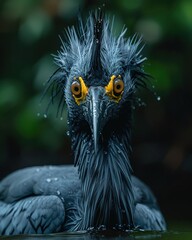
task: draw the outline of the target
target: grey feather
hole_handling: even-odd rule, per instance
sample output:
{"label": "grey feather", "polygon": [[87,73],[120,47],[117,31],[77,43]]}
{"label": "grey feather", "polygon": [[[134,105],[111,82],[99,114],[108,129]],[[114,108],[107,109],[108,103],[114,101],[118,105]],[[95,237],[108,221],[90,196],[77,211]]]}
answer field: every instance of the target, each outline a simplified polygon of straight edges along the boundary
{"label": "grey feather", "polygon": [[28,233],[28,234],[37,233],[58,232],[62,227],[65,217],[64,205],[60,198],[56,196],[37,196],[35,197],[31,197],[15,202],[7,204],[0,202],[0,234],[3,235],[17,234]]}

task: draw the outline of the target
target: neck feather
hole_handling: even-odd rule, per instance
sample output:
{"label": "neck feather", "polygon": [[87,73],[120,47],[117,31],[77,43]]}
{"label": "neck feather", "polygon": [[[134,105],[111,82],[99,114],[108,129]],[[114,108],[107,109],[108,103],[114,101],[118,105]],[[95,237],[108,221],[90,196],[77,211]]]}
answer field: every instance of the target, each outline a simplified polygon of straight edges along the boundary
{"label": "neck feather", "polygon": [[90,135],[82,132],[75,136],[75,140],[72,144],[75,155],[75,164],[78,166],[79,176],[82,183],[82,202],[79,210],[81,213],[78,229],[86,229],[90,227],[98,227],[101,225],[108,227],[120,226],[133,227],[133,216],[134,206],[132,185],[131,178],[131,168],[129,159],[130,147],[129,138],[130,140],[130,134],[128,130],[124,132],[123,136],[114,135],[109,138],[106,146],[101,144],[96,155],[93,148],[93,141]]}

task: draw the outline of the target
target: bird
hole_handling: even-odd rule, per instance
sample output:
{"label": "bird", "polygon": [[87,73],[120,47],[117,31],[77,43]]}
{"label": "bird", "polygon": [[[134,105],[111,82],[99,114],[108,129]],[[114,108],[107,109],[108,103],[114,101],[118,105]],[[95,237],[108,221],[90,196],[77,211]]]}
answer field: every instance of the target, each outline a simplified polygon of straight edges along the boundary
{"label": "bird", "polygon": [[51,99],[49,105],[59,97],[57,113],[62,114],[65,103],[67,107],[69,135],[71,139],[71,146],[73,153],[74,165],[50,166],[42,166],[30,167],[18,170],[5,177],[0,183],[0,235],[35,234],[46,234],[67,231],[76,231],[98,229],[102,226],[107,229],[128,230],[151,230],[162,231],[166,230],[166,223],[154,195],[147,185],[133,175],[131,164],[132,149],[131,144],[133,105],[134,107],[136,89],[147,86],[148,75],[144,70],[144,63],[147,58],[142,56],[143,39],[137,35],[127,38],[125,26],[119,34],[114,35],[114,20],[107,16],[103,12],[98,10],[88,16],[86,22],[79,18],[78,28],[73,26],[66,30],[66,40],[61,39],[61,48],[54,56],[54,60],[58,68],[47,82],[46,93],[51,92]]}

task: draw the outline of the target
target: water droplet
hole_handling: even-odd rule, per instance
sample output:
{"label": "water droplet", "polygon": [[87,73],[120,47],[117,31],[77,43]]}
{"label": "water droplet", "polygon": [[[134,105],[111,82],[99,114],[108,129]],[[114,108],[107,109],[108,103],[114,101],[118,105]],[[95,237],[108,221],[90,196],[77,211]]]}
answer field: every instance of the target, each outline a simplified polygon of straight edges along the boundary
{"label": "water droplet", "polygon": [[58,178],[54,178],[54,181],[58,181]]}
{"label": "water droplet", "polygon": [[157,101],[160,101],[161,99],[161,97],[159,96],[157,96]]}
{"label": "water droplet", "polygon": [[106,230],[106,226],[104,225],[100,225],[99,227],[98,225],[98,230],[102,230],[100,231],[105,230]]}
{"label": "water droplet", "polygon": [[41,114],[39,113],[37,113],[37,117],[40,117]]}
{"label": "water droplet", "polygon": [[42,115],[45,117],[43,118],[47,118],[47,114]]}
{"label": "water droplet", "polygon": [[68,126],[70,122],[69,121],[68,119],[67,122]]}
{"label": "water droplet", "polygon": [[50,180],[52,179],[48,178],[45,180],[49,183],[52,181]]}
{"label": "water droplet", "polygon": [[87,230],[91,232],[95,230],[94,227],[91,227],[87,228]]}
{"label": "water droplet", "polygon": [[58,189],[57,191],[57,195],[61,195],[61,193]]}
{"label": "water droplet", "polygon": [[153,90],[155,87],[153,84],[152,86]]}
{"label": "water droplet", "polygon": [[69,131],[66,132],[67,136],[71,135],[70,134]]}
{"label": "water droplet", "polygon": [[61,122],[63,119],[63,117],[60,117]]}
{"label": "water droplet", "polygon": [[38,168],[37,167],[36,172],[39,172],[41,170]]}

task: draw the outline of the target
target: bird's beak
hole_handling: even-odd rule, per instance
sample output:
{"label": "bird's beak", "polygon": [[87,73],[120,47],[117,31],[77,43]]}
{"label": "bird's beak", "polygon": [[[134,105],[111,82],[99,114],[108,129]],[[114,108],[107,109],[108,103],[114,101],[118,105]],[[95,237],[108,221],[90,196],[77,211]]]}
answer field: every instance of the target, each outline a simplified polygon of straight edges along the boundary
{"label": "bird's beak", "polygon": [[95,154],[98,150],[99,138],[101,134],[103,124],[104,106],[105,105],[103,99],[104,92],[103,88],[99,87],[92,87],[89,89],[90,99],[90,109],[89,109],[91,114],[90,115],[90,121],[89,121],[91,128],[93,136],[94,144],[94,146]]}

